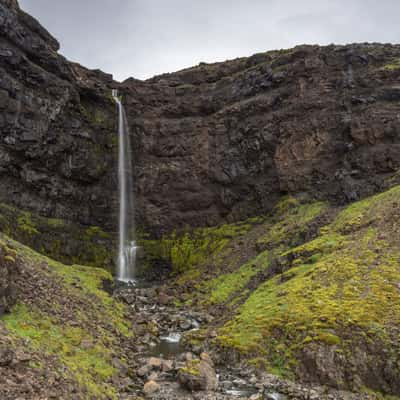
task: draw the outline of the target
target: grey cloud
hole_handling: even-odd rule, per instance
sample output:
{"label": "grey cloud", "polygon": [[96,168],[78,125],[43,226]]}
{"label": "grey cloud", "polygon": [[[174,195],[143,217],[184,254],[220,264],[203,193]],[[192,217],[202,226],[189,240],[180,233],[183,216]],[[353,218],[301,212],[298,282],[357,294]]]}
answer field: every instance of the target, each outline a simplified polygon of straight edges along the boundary
{"label": "grey cloud", "polygon": [[20,0],[21,6],[41,21],[44,26],[58,38],[61,44],[61,52],[71,60],[77,61],[90,68],[98,68],[114,74],[115,78],[121,80],[131,76],[142,79],[165,72],[170,72],[197,64],[201,61],[210,62],[219,61],[273,49],[291,47],[297,44],[308,43],[318,44],[364,42],[399,42],[400,26],[397,20],[400,13],[400,1],[393,0],[294,0],[132,0]]}

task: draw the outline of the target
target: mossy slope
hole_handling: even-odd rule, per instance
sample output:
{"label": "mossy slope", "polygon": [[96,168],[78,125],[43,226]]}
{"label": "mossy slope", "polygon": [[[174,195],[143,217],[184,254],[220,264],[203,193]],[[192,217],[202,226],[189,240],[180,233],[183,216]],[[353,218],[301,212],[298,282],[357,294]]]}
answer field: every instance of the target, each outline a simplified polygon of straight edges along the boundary
{"label": "mossy slope", "polygon": [[[301,245],[280,251],[278,255],[284,272],[261,283],[240,308],[234,318],[224,325],[217,340],[220,346],[232,347],[245,354],[262,356],[270,370],[288,375],[298,372],[310,373],[303,364],[306,358],[317,357],[319,352],[333,354],[333,361],[326,360],[324,369],[315,362],[314,379],[338,386],[353,387],[368,385],[373,389],[382,390],[398,394],[400,390],[396,380],[400,375],[400,347],[398,343],[398,336],[400,325],[400,231],[398,223],[400,216],[400,187],[396,187],[384,193],[351,205],[339,213],[332,223],[321,228],[316,238]],[[352,365],[355,371],[349,377],[343,370],[350,369]],[[389,369],[391,373],[380,374],[379,369]],[[336,372],[328,370],[336,367]]]}
{"label": "mossy slope", "polygon": [[22,273],[17,282],[19,302],[2,320],[16,351],[22,350],[30,353],[33,361],[30,369],[38,372],[51,368],[60,378],[67,379],[75,391],[73,397],[79,399],[106,399],[117,398],[117,389],[113,383],[113,378],[118,377],[118,366],[128,364],[124,357],[124,348],[133,337],[127,312],[124,306],[102,290],[103,283],[111,279],[111,275],[103,269],[83,266],[66,266],[43,256],[5,236],[0,236],[0,243],[15,250],[16,260]]}
{"label": "mossy slope", "polygon": [[[186,303],[195,304],[217,315],[218,336],[213,343],[227,355],[232,354],[232,349],[250,361],[276,374],[359,391],[366,388],[390,394],[400,394],[400,346],[398,342],[400,327],[400,185],[390,190],[341,209],[335,208],[323,203],[309,203],[291,198],[282,199],[271,215],[262,219],[239,238],[234,238],[226,245],[222,254],[212,262],[199,265],[196,273],[180,275],[175,283],[189,289],[182,297]],[[247,255],[245,262],[237,257],[238,251]]]}

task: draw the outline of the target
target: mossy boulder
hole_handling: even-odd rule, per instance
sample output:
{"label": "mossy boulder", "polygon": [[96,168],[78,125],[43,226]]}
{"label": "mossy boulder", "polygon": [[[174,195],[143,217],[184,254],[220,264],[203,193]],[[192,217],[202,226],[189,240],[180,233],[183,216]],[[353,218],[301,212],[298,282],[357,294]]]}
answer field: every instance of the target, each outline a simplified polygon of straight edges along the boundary
{"label": "mossy boulder", "polygon": [[215,370],[212,365],[208,361],[204,360],[191,360],[186,362],[186,366],[178,371],[178,380],[181,385],[185,388],[191,391],[198,391],[203,390],[205,391],[216,390],[218,385],[218,381]]}

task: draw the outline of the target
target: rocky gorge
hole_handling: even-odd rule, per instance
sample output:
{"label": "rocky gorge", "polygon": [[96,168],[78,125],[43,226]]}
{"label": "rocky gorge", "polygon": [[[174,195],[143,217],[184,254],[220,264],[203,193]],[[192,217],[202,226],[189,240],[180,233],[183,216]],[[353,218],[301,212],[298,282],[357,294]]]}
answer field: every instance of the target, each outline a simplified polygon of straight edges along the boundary
{"label": "rocky gorge", "polygon": [[[58,41],[14,0],[0,0],[0,361],[0,398],[5,400],[28,399],[139,399],[146,396],[158,399],[394,399],[400,396],[400,232],[399,228],[400,156],[400,45],[374,43],[321,46],[304,45],[214,64],[206,64],[142,81],[131,78],[121,83],[99,70],[89,70],[60,56]],[[117,185],[117,110],[111,94],[114,88],[121,93],[132,136],[136,208],[143,287],[113,288],[112,276],[115,260],[118,200]]]}

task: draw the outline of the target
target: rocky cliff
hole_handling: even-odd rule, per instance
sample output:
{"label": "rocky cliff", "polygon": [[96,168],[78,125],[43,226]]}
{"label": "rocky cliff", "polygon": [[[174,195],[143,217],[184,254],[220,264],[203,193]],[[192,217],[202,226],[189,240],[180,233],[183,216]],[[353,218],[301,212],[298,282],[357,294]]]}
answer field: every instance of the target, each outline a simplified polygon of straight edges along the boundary
{"label": "rocky cliff", "polygon": [[[115,231],[116,189],[116,111],[110,95],[111,87],[118,87],[123,94],[134,144],[137,206],[137,218],[144,230],[155,235],[185,226],[213,225],[225,220],[232,221],[270,210],[282,194],[304,193],[308,196],[342,203],[355,200],[385,188],[385,179],[399,168],[400,100],[400,46],[373,44],[319,47],[303,46],[215,64],[201,64],[197,67],[143,81],[131,79],[119,84],[100,71],[91,71],[70,62],[57,53],[59,44],[38,22],[19,8],[17,2],[1,0],[0,5],[0,99],[1,119],[0,166],[1,202],[43,217],[60,219],[84,228],[97,226],[108,232]],[[77,242],[64,257],[78,256]]]}
{"label": "rocky cliff", "polygon": [[127,109],[140,151],[137,157],[137,187],[142,219],[148,225],[166,230],[182,225],[211,225],[222,220],[234,220],[268,211],[283,194],[305,193],[309,196],[341,203],[355,200],[382,189],[386,178],[399,168],[399,129],[400,69],[396,68],[400,53],[400,46],[361,45],[320,47],[316,46],[302,46],[289,50],[259,54],[249,58],[211,65],[206,64],[180,72],[159,77],[143,82],[129,80],[123,84]]}

